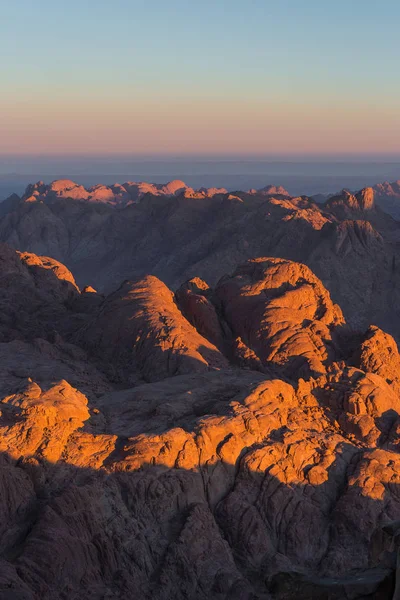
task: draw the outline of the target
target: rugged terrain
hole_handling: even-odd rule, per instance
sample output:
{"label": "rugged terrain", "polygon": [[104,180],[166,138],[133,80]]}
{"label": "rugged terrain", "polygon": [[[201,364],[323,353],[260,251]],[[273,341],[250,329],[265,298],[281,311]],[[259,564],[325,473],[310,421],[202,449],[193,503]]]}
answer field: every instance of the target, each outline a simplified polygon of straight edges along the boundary
{"label": "rugged terrain", "polygon": [[19,250],[52,257],[64,263],[74,274],[80,287],[91,285],[101,293],[111,293],[126,279],[154,275],[174,290],[184,281],[197,276],[214,286],[222,276],[247,259],[259,256],[273,256],[304,262],[320,279],[344,312],[347,322],[357,328],[366,328],[370,323],[381,327],[400,341],[400,223],[379,208],[376,203],[376,193],[370,187],[356,194],[344,191],[321,205],[306,197],[293,198],[282,188],[267,187],[257,191],[227,193],[222,190],[191,190],[182,182],[173,182],[157,188],[149,184],[126,183],[117,187],[97,186],[88,190],[64,179],[47,186],[41,183],[29,186],[23,198],[12,196],[1,206],[0,240]]}
{"label": "rugged terrain", "polygon": [[375,194],[376,200],[383,209],[397,219],[400,218],[400,180],[392,182],[387,181],[377,184],[373,187]]}
{"label": "rugged terrain", "polygon": [[[400,524],[400,357],[394,339],[376,326],[352,327],[319,278],[306,265],[283,258],[254,258],[231,268],[213,285],[196,276],[172,291],[158,277],[148,274],[127,280],[106,296],[89,287],[80,290],[71,272],[57,259],[0,246],[0,391],[0,478],[0,598],[9,600],[148,599],[343,599],[396,599],[396,562]],[[308,223],[324,225],[325,213],[303,200],[267,200],[269,208],[290,216],[304,210],[308,216],[298,226],[319,235]],[[331,200],[329,214],[373,210],[369,191],[355,197]],[[369,224],[356,239],[379,239]],[[242,200],[224,197],[216,202],[242,207]],[[342,240],[350,245],[355,224]],[[336,232],[344,221],[327,223]]]}

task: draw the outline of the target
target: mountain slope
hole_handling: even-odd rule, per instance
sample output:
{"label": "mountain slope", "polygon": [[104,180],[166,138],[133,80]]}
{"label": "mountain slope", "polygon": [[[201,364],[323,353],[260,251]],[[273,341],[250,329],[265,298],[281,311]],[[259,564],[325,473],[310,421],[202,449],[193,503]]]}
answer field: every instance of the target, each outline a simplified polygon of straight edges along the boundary
{"label": "mountain slope", "polygon": [[375,194],[376,200],[382,208],[384,210],[395,218],[400,220],[400,180],[398,180],[390,183],[386,181],[373,187]]}
{"label": "mountain slope", "polygon": [[0,222],[0,239],[18,249],[52,257],[65,263],[74,273],[80,286],[91,285],[104,293],[115,289],[123,279],[133,279],[152,274],[175,290],[183,281],[198,276],[213,286],[223,275],[248,258],[265,255],[301,261],[310,267],[330,291],[335,302],[340,304],[350,326],[366,328],[371,322],[383,327],[400,340],[400,321],[399,304],[400,224],[375,205],[373,192],[369,188],[354,195],[345,191],[319,206],[307,197],[291,198],[284,190],[269,188],[263,191],[209,194],[182,191],[178,184],[169,186],[170,195],[147,193],[139,201],[118,208],[107,202],[95,202],[66,197],[78,188],[72,182],[55,182],[50,186],[34,185],[18,203],[13,198]]}
{"label": "mountain slope", "polygon": [[[398,377],[400,358],[395,341],[375,326],[357,334],[347,328],[341,312],[319,279],[303,264],[271,257],[252,259],[222,278],[214,290],[197,279],[182,286],[175,296],[154,276],[126,283],[106,298],[93,291],[79,291],[70,272],[52,259],[19,253],[1,246],[0,297],[6,316],[12,317],[12,330],[6,318],[0,325],[4,341],[0,343],[0,547],[0,597],[33,600],[124,598],[198,600],[345,598],[378,600],[393,597],[400,513],[399,474],[400,391]],[[34,327],[26,331],[23,310],[28,296],[43,302]]]}

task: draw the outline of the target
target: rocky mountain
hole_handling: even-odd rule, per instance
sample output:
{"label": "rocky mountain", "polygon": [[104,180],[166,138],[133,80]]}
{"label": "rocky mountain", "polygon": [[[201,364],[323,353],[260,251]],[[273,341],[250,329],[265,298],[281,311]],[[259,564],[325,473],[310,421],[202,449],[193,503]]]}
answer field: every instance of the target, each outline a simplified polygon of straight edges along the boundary
{"label": "rocky mountain", "polygon": [[101,184],[87,188],[69,180],[57,180],[48,185],[40,181],[27,187],[26,191],[22,198],[22,202],[42,202],[49,204],[56,202],[61,199],[79,200],[94,203],[104,203],[118,207],[122,207],[139,202],[147,194],[155,196],[169,197],[183,194],[187,195],[212,196],[218,193],[226,193],[225,188],[201,188],[197,192],[178,179],[171,181],[166,184],[156,184],[144,182],[127,182],[123,184],[116,184],[109,186]]}
{"label": "rocky mountain", "polygon": [[[3,244],[0,248],[0,466],[0,596],[1,600],[156,599],[232,600],[397,599],[400,575],[396,570],[400,524],[400,356],[394,339],[375,325],[362,329],[351,328],[319,278],[306,265],[283,258],[254,258],[236,266],[211,286],[198,276],[185,282],[174,292],[152,274],[125,281],[107,296],[87,287],[81,291],[69,269],[55,259],[17,251]],[[307,231],[325,215],[301,200],[290,201],[286,216],[311,211],[303,227]],[[343,236],[374,239],[375,234],[328,221],[328,228],[349,227]],[[241,207],[242,201],[223,199],[223,203]],[[271,206],[283,212],[281,201]]]}
{"label": "rocky mountain", "polygon": [[373,189],[375,194],[376,200],[383,209],[397,219],[400,219],[400,180],[390,183],[386,181],[380,184],[375,185]]}
{"label": "rocky mountain", "polygon": [[[376,184],[371,188],[374,193],[374,201],[380,208],[395,219],[400,221],[400,180],[389,183],[388,181]],[[314,200],[319,203],[323,203],[330,199],[333,196],[339,196],[348,193],[352,193],[348,190],[344,190],[339,194],[318,194],[313,196]]]}
{"label": "rocky mountain", "polygon": [[178,288],[182,282],[198,276],[212,286],[227,272],[232,272],[237,264],[256,256],[271,256],[303,262],[311,268],[341,307],[348,323],[357,328],[365,328],[371,323],[381,327],[400,340],[400,253],[400,223],[379,208],[375,200],[376,193],[369,187],[355,194],[344,191],[321,205],[306,197],[293,198],[282,188],[268,187],[258,191],[228,193],[222,190],[192,191],[179,181],[157,187],[150,184],[125,184],[111,188],[100,186],[86,190],[72,182],[56,181],[48,187],[40,183],[29,187],[22,199],[14,195],[4,203],[0,224],[0,240],[19,250],[53,257],[73,271],[79,286],[91,285],[100,292],[109,293],[123,281],[154,275],[172,289]]}

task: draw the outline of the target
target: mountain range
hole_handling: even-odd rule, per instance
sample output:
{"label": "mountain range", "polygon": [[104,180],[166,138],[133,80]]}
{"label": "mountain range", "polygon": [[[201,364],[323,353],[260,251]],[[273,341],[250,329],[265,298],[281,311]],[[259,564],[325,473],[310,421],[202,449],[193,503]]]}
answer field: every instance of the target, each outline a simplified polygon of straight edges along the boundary
{"label": "mountain range", "polygon": [[398,552],[400,524],[400,356],[396,343],[400,338],[400,222],[383,210],[377,189],[366,188],[355,193],[345,190],[319,203],[305,196],[291,197],[282,187],[231,193],[221,189],[192,190],[179,181],[161,186],[141,183],[85,188],[66,180],[30,185],[23,197],[12,196],[1,206],[0,227],[0,600],[156,599],[233,600],[382,600],[399,598]]}
{"label": "mountain range", "polygon": [[307,197],[291,197],[284,188],[271,186],[258,190],[231,193],[216,189],[195,191],[178,180],[162,186],[127,183],[120,186],[96,186],[87,190],[70,181],[60,180],[48,185],[40,183],[29,186],[22,198],[13,195],[1,205],[0,240],[21,251],[29,251],[59,260],[72,270],[80,287],[90,285],[102,293],[108,293],[124,280],[151,274],[157,276],[172,289],[194,276],[200,276],[212,285],[243,261],[258,256],[274,256],[306,263],[320,279],[343,309],[349,323],[357,327],[365,327],[372,322],[400,339],[400,318],[399,307],[400,223],[390,215],[384,212],[378,202],[376,189],[368,188],[354,194],[346,190],[320,204]]}

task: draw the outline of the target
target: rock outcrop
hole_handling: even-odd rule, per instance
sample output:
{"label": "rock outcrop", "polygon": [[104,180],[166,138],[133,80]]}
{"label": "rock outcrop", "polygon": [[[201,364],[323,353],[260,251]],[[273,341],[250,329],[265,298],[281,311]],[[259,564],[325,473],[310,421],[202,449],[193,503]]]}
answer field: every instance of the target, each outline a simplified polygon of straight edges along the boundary
{"label": "rock outcrop", "polygon": [[341,219],[358,213],[363,213],[374,209],[374,192],[373,188],[365,188],[355,194],[343,189],[339,195],[333,196],[327,200],[326,205],[327,208],[337,214]]}
{"label": "rock outcrop", "polygon": [[258,258],[250,261],[239,267],[232,275],[222,278],[216,287],[216,295],[221,305],[221,310],[236,338],[240,337],[247,347],[251,348],[263,364],[271,363],[282,368],[282,372],[289,376],[318,376],[326,373],[326,365],[337,360],[334,338],[334,332],[344,321],[340,308],[333,304],[328,293],[321,283],[306,266],[283,259]]}
{"label": "rock outcrop", "polygon": [[35,337],[42,337],[46,338],[52,335],[55,328],[62,332],[71,327],[75,317],[68,314],[68,304],[78,297],[79,290],[71,273],[66,267],[54,259],[34,255],[30,253],[20,253],[13,250],[5,244],[0,245],[0,305],[1,311],[0,324],[0,341],[10,341],[14,339],[31,339]]}
{"label": "rock outcrop", "polygon": [[229,344],[231,340],[232,335],[231,331],[216,309],[216,299],[213,291],[206,282],[199,278],[194,278],[181,285],[175,294],[176,301],[182,313],[196,329],[201,334],[217,347],[223,351],[228,351]]}
{"label": "rock outcrop", "polygon": [[375,326],[371,326],[366,333],[360,345],[354,358],[356,365],[365,371],[377,374],[385,380],[395,390],[397,394],[400,394],[400,359],[396,344],[393,338]]}
{"label": "rock outcrop", "polygon": [[391,215],[396,219],[399,220],[400,216],[400,180],[389,183],[388,181],[378,184],[373,187],[377,204],[386,212]]}
{"label": "rock outcrop", "polygon": [[[331,294],[334,302],[340,305],[350,326],[365,329],[373,322],[400,341],[400,315],[397,310],[400,300],[400,224],[380,209],[378,190],[369,188],[353,193],[345,190],[321,205],[306,197],[291,197],[284,188],[269,186],[257,191],[229,193],[224,189],[194,190],[178,180],[167,184],[125,183],[109,186],[99,185],[87,189],[73,182],[63,180],[47,185],[40,182],[29,187],[22,198],[12,197],[3,205],[0,214],[0,239],[20,251],[51,257],[65,264],[73,273],[80,288],[90,284],[101,294],[113,292],[124,279],[133,280],[151,274],[159,278],[171,289],[177,289],[184,281],[200,277],[213,287],[225,273],[231,272],[247,259],[259,256],[272,256],[303,262],[318,276]],[[388,306],[393,317],[388,318]]]}
{"label": "rock outcrop", "polygon": [[175,305],[172,292],[159,280],[152,275],[135,282],[126,282],[113,294],[104,301],[98,314],[79,337],[85,347],[98,356],[100,360],[114,365],[117,377],[121,372],[125,379],[136,372],[147,381],[155,381],[171,376],[217,368],[228,367],[228,362],[215,346],[202,336],[197,331],[183,316]]}
{"label": "rock outcrop", "polygon": [[252,190],[253,193],[257,193],[274,196],[283,196],[290,197],[290,195],[288,191],[282,186],[266,185],[268,186],[263,187],[258,190]]}
{"label": "rock outcrop", "polygon": [[0,598],[35,600],[122,598],[197,600],[287,600],[316,598],[391,599],[399,579],[396,569],[400,515],[400,357],[394,339],[373,324],[369,329],[353,331],[321,282],[306,265],[279,258],[256,258],[239,266],[212,288],[200,278],[189,279],[174,294],[154,275],[123,283],[118,290],[104,297],[88,285],[81,293],[70,271],[53,259],[17,252],[3,245],[0,249],[0,294],[2,301],[0,367]]}

